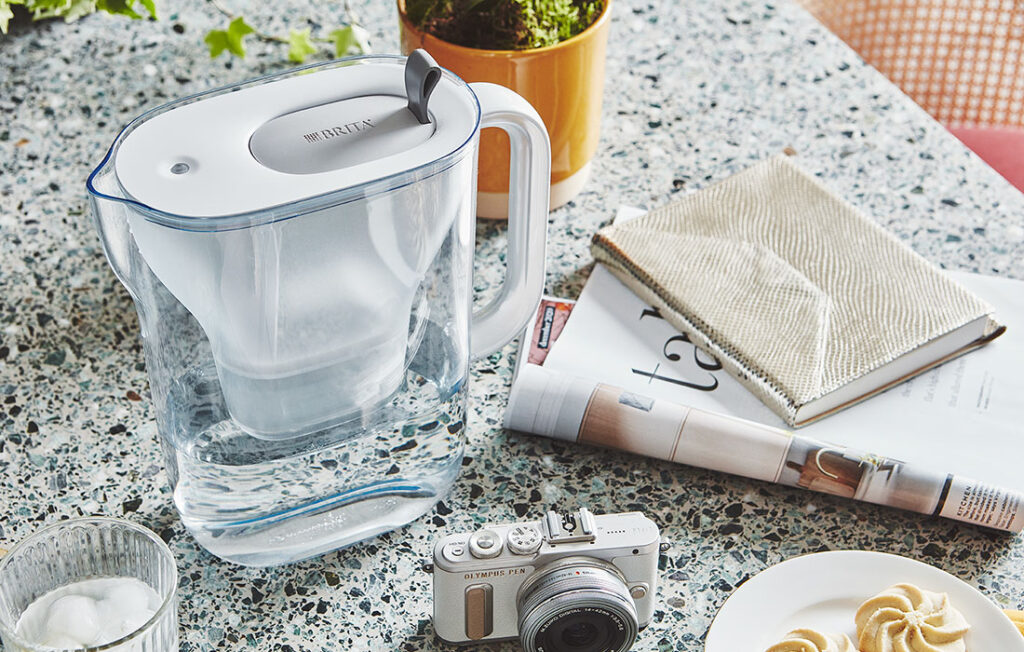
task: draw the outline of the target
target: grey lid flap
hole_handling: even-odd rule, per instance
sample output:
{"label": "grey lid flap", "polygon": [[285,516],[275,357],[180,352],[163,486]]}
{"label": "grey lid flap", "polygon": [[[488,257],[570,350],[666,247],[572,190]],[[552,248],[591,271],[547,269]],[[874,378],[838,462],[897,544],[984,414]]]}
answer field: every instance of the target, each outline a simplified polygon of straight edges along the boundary
{"label": "grey lid flap", "polygon": [[429,98],[441,76],[441,69],[429,54],[424,49],[417,49],[410,54],[407,60],[404,73],[406,90],[408,101],[408,108],[421,124],[426,124],[430,122],[428,108]]}
{"label": "grey lid flap", "polygon": [[273,119],[260,126],[252,135],[249,146],[254,157],[262,164],[276,171],[294,174],[313,174],[344,168],[371,161],[414,148],[429,139],[434,132],[434,125],[429,122],[422,124],[407,110],[405,99],[397,96],[374,95],[348,99],[290,113]]}

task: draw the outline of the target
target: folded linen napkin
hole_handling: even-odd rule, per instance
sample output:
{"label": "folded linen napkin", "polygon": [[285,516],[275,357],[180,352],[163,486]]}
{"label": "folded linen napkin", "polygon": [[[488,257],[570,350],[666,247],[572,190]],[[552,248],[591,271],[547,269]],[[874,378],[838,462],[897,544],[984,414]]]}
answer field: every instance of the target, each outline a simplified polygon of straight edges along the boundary
{"label": "folded linen napkin", "polygon": [[799,426],[851,404],[998,336],[1004,329],[991,319],[991,308],[796,166],[788,157],[781,155],[762,162],[719,183],[628,222],[603,228],[593,237],[592,254],[696,344],[722,362],[722,366],[790,424]]}

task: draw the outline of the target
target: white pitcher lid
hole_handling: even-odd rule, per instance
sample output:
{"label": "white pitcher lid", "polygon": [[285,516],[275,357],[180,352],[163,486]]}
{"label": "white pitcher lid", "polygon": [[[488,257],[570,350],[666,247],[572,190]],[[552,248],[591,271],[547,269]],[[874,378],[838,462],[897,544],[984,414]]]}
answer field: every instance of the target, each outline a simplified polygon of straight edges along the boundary
{"label": "white pitcher lid", "polygon": [[394,56],[359,57],[310,67],[204,93],[140,119],[114,152],[114,171],[127,197],[153,210],[187,219],[219,218],[274,209],[285,218],[288,205],[324,195],[345,194],[346,199],[360,195],[346,192],[386,179],[383,190],[412,182],[446,167],[446,158],[459,153],[475,134],[481,113],[475,95],[461,79],[436,67],[429,58],[416,53],[410,59]]}

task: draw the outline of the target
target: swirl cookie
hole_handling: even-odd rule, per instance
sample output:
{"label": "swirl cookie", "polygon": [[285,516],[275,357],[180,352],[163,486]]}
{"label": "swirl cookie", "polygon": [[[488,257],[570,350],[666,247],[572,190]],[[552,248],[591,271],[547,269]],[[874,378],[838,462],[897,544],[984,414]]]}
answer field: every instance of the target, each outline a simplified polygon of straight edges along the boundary
{"label": "swirl cookie", "polygon": [[1020,632],[1024,635],[1024,611],[1010,610],[1003,610],[1006,614],[1015,625]]}
{"label": "swirl cookie", "polygon": [[851,641],[845,634],[833,635],[826,634],[810,629],[797,629],[790,632],[779,642],[768,648],[765,652],[857,652]]}
{"label": "swirl cookie", "polygon": [[947,594],[927,591],[910,584],[897,584],[862,603],[855,616],[859,651],[864,652],[966,652],[966,647],[963,638],[970,628],[962,614],[950,605]]}

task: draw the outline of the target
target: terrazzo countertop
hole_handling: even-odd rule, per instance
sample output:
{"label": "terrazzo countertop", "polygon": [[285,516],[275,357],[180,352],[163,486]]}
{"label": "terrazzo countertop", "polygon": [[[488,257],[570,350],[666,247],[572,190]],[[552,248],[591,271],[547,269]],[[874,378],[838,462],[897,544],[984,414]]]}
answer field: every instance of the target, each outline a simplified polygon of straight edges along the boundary
{"label": "terrazzo countertop", "polygon": [[[431,627],[431,577],[420,568],[437,536],[482,524],[538,517],[546,507],[588,506],[597,513],[640,509],[660,524],[670,545],[662,560],[661,588],[653,624],[640,635],[636,650],[698,650],[715,613],[738,584],[772,564],[802,553],[832,549],[866,549],[908,555],[959,575],[1004,607],[1024,607],[1024,539],[846,500],[646,459],[505,432],[501,422],[516,351],[514,344],[474,365],[464,470],[449,497],[409,526],[322,558],[273,569],[244,568],[220,561],[199,548],[176,517],[163,470],[133,304],[106,263],[88,213],[84,182],[122,125],[144,110],[177,97],[288,67],[281,48],[252,42],[247,60],[209,59],[201,38],[221,21],[210,6],[198,0],[164,1],[161,21],[129,21],[96,15],[72,23],[12,24],[11,34],[0,39],[0,459],[0,547],[7,548],[45,523],[83,514],[122,516],[153,528],[170,544],[180,567],[181,649],[339,650],[439,648]],[[724,177],[789,146],[798,152],[800,164],[930,259],[946,267],[1024,278],[1024,195],[1017,192],[789,0],[616,1],[608,56],[602,139],[589,184],[576,201],[550,214],[547,292],[576,296],[590,271],[589,238],[623,204],[655,207]],[[310,27],[315,32],[342,20],[311,0],[282,0],[249,8],[247,19],[272,31]],[[505,232],[500,224],[478,226],[478,291],[485,295],[499,283]],[[397,18],[392,3],[366,0],[356,6],[379,52],[397,52]]]}

